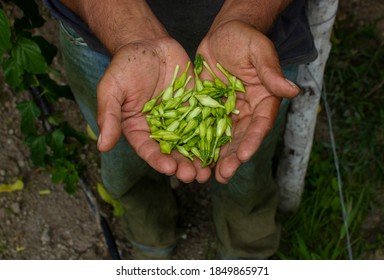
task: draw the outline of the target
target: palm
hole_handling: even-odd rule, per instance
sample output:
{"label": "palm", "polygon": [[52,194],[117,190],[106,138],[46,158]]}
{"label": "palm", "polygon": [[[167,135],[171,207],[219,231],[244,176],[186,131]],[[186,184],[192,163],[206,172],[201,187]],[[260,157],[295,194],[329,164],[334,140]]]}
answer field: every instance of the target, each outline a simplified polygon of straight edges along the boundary
{"label": "palm", "polygon": [[233,142],[223,147],[216,169],[216,178],[222,182],[226,183],[242,163],[249,160],[256,151],[267,134],[273,126],[278,110],[281,96],[287,96],[294,97],[298,92],[287,84],[280,69],[277,55],[271,42],[262,34],[250,26],[240,22],[229,22],[218,28],[207,36],[199,47],[198,52],[202,54],[210,65],[214,65],[218,62],[231,73],[241,79],[245,83],[247,94],[238,94],[237,108],[241,111],[239,115],[233,118]]}
{"label": "palm", "polygon": [[[122,133],[138,155],[159,172],[169,175],[176,174],[182,181],[191,181],[199,176],[195,166],[176,152],[171,155],[165,155],[161,153],[157,142],[150,138],[149,128],[144,115],[141,111],[145,103],[156,96],[171,83],[175,67],[179,65],[182,70],[186,65],[189,59],[183,48],[175,40],[168,38],[163,38],[149,42],[137,42],[123,47],[117,52],[98,86],[98,96],[99,116],[98,121],[102,136],[102,140],[98,148],[102,151],[110,150],[116,143]],[[200,180],[206,180],[209,174],[204,174]]]}

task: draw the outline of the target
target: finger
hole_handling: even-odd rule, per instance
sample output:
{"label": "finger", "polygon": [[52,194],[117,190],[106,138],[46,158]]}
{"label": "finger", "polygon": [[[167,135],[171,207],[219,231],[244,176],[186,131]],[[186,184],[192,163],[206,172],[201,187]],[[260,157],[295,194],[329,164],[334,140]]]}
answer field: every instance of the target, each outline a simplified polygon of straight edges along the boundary
{"label": "finger", "polygon": [[173,150],[171,154],[174,159],[176,160],[177,164],[177,169],[175,174],[178,179],[185,183],[189,183],[195,180],[197,173],[195,167],[190,159],[187,158],[175,150]]}
{"label": "finger", "polygon": [[[256,108],[253,116],[251,121],[247,123],[247,128],[243,127],[242,130],[244,131],[237,151],[237,155],[240,161],[244,162],[249,160],[256,152],[271,129],[273,128],[275,120],[277,116],[279,108],[280,100],[272,96],[264,98]],[[242,120],[238,123],[242,124]],[[238,126],[241,128],[241,125]]]}
{"label": "finger", "polygon": [[217,181],[224,184],[228,182],[233,176],[242,163],[241,162],[238,158],[235,152],[232,152],[219,159],[215,172],[215,177]]}
{"label": "finger", "polygon": [[258,74],[259,78],[261,82],[267,89],[270,93],[278,97],[285,98],[292,98],[296,96],[300,93],[300,88],[291,81],[285,78],[280,66],[278,55],[272,43],[268,40],[263,40],[257,43],[257,47],[252,51],[251,56],[251,62],[255,68]]}
{"label": "finger", "polygon": [[108,83],[103,83],[101,82],[97,90],[98,108],[98,124],[100,132],[98,143],[98,149],[102,152],[109,151],[115,146],[119,139],[121,135],[121,105],[122,103],[119,99],[115,91],[109,92],[108,89],[113,89],[113,87],[108,87]]}
{"label": "finger", "polygon": [[159,144],[154,140],[149,137],[149,132],[143,131],[131,131],[123,134],[131,146],[140,157],[145,161],[154,169],[160,173],[170,176],[175,174],[177,169],[177,162],[172,156],[161,153],[159,148]]}
{"label": "finger", "polygon": [[208,181],[211,175],[211,168],[207,167],[202,168],[202,163],[199,159],[195,158],[194,157],[193,164],[197,173],[195,180],[199,183],[204,183]]}

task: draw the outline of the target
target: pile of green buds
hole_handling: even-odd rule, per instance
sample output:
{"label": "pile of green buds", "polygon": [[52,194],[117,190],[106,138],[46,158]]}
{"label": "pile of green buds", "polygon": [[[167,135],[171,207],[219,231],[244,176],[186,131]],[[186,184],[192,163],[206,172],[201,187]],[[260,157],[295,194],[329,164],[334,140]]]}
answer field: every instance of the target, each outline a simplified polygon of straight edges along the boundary
{"label": "pile of green buds", "polygon": [[[195,86],[191,89],[186,89],[192,77],[187,75],[188,70],[190,66],[190,61],[182,74],[178,78],[179,66],[176,66],[171,84],[156,97],[147,102],[141,112],[148,113],[146,117],[151,133],[150,137],[159,142],[161,152],[165,154],[170,154],[172,150],[176,149],[184,156],[192,160],[195,156],[200,159],[203,167],[208,166],[217,161],[219,157],[221,147],[232,140],[231,130],[232,126],[231,114],[238,114],[239,112],[236,108],[236,92],[246,92],[242,82],[226,70],[218,63],[217,68],[227,77],[227,83],[225,83],[218,78],[201,55],[198,55],[194,62],[194,70]],[[200,76],[204,66],[212,77],[212,79],[202,80]]]}

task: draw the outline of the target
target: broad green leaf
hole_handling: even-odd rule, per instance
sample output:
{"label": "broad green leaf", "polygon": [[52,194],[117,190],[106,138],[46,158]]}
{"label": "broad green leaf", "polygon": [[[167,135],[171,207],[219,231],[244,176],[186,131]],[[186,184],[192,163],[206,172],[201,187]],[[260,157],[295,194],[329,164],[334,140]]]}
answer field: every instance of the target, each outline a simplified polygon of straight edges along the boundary
{"label": "broad green leaf", "polygon": [[83,145],[87,144],[88,138],[85,133],[77,131],[77,130],[72,127],[66,122],[65,122],[61,124],[61,129],[66,136],[69,137],[73,137]]}
{"label": "broad green leaf", "polygon": [[78,172],[75,170],[74,170],[70,173],[68,173],[64,181],[65,185],[65,189],[68,194],[73,195],[75,194],[76,190],[77,183],[78,183],[80,179],[79,176]]}
{"label": "broad green leaf", "polygon": [[26,140],[30,150],[32,162],[37,166],[42,166],[44,167],[46,165],[44,160],[46,155],[47,147],[45,136],[28,136]]}
{"label": "broad green leaf", "polygon": [[6,59],[3,65],[4,76],[5,82],[14,88],[19,88],[23,83],[23,74],[24,70],[21,66],[17,64],[16,60],[12,57],[8,57],[10,58]]}
{"label": "broad green leaf", "polygon": [[54,130],[50,136],[50,145],[52,149],[56,155],[62,155],[64,152],[64,142],[65,136],[63,132],[61,130],[57,129],[55,131]]}
{"label": "broad green leaf", "polygon": [[19,38],[11,52],[11,53],[15,60],[17,64],[21,66],[25,70],[33,74],[40,74],[46,72],[48,67],[44,57],[41,53],[39,46],[33,41],[29,39],[25,38]]}
{"label": "broad green leaf", "polygon": [[24,134],[30,134],[35,132],[35,125],[36,119],[40,116],[41,112],[37,105],[32,101],[28,100],[29,101],[23,101],[17,104],[17,108],[19,111],[21,115],[21,129]]}
{"label": "broad green leaf", "polygon": [[44,37],[40,36],[34,36],[30,39],[33,41],[38,45],[41,51],[41,52],[45,59],[48,65],[50,65],[57,54],[57,47],[46,40]]}
{"label": "broad green leaf", "polygon": [[11,41],[11,30],[9,21],[5,13],[1,8],[0,10],[0,58],[1,58],[3,54],[7,51],[11,49],[12,46]]}
{"label": "broad green leaf", "polygon": [[66,168],[62,166],[58,166],[58,167],[53,168],[51,172],[52,176],[51,181],[56,184],[58,184],[64,182],[65,178],[67,174],[67,170]]}
{"label": "broad green leaf", "polygon": [[65,185],[65,189],[67,193],[71,195],[75,194],[77,184],[80,179],[79,172],[82,172],[83,168],[81,165],[76,164],[64,159],[55,159],[51,167],[52,181],[53,183],[57,184],[61,183]]}
{"label": "broad green leaf", "polygon": [[40,85],[44,88],[44,92],[43,92],[45,96],[49,102],[53,103],[59,99],[61,97],[63,97],[69,99],[74,100],[73,94],[72,93],[68,85],[60,85],[50,78],[48,74],[41,74],[37,75]]}

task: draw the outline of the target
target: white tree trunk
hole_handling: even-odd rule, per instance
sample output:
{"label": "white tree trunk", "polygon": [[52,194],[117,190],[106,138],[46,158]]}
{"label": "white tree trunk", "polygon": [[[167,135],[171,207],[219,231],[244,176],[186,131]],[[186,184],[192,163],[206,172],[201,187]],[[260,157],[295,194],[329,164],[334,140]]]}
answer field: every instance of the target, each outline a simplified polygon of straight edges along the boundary
{"label": "white tree trunk", "polygon": [[307,65],[300,65],[299,70],[298,83],[303,90],[301,94],[293,100],[289,111],[287,115],[287,120],[284,135],[284,145],[282,154],[277,167],[277,182],[280,187],[280,193],[281,197],[280,206],[280,210],[287,213],[296,211],[300,204],[301,198],[304,188],[305,177],[312,145],[314,132],[321,93],[324,71],[331,47],[330,40],[332,29],[338,6],[338,0],[308,0],[307,14],[314,39],[315,45],[318,51],[318,56],[316,60]]}

